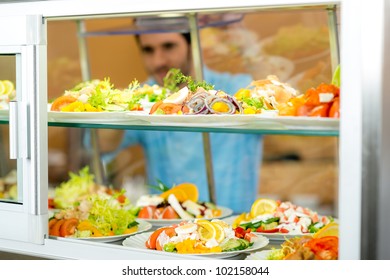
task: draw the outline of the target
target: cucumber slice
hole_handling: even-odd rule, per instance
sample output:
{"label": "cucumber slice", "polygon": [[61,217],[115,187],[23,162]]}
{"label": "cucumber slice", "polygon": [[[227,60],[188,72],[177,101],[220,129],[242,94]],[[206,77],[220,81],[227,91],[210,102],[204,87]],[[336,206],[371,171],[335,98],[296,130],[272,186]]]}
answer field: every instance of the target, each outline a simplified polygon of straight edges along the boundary
{"label": "cucumber slice", "polygon": [[239,241],[240,239],[231,238],[222,245],[221,246],[222,251],[224,252],[228,252],[232,251],[241,250],[242,243]]}

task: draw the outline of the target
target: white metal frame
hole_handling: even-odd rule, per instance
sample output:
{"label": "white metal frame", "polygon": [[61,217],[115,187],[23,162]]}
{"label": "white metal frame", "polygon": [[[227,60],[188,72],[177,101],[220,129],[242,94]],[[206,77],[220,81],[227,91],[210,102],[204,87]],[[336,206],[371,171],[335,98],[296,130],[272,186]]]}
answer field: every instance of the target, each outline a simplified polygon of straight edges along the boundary
{"label": "white metal frame", "polygon": [[[17,92],[15,101],[11,102],[9,123],[10,135],[10,157],[17,160],[18,194],[19,198],[17,203],[0,202],[0,238],[42,244],[47,230],[47,116],[45,112],[47,104],[46,82],[46,44],[42,39],[46,36],[41,16],[0,16],[0,34],[2,38],[0,46],[0,53],[4,54],[15,55],[16,59],[16,88]],[[13,28],[2,28],[11,26]]]}

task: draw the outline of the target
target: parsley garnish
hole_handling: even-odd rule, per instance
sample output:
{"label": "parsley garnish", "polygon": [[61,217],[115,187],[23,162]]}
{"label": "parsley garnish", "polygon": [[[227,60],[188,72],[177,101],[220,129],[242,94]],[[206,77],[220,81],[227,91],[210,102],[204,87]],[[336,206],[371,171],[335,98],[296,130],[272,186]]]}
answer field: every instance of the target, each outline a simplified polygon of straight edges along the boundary
{"label": "parsley garnish", "polygon": [[164,87],[167,88],[173,92],[175,92],[179,90],[179,85],[185,83],[189,89],[190,91],[194,92],[200,87],[204,88],[206,90],[210,90],[214,88],[214,85],[212,85],[204,81],[200,82],[193,80],[191,76],[185,76],[180,70],[180,69],[173,68],[169,70],[167,74],[164,78]]}

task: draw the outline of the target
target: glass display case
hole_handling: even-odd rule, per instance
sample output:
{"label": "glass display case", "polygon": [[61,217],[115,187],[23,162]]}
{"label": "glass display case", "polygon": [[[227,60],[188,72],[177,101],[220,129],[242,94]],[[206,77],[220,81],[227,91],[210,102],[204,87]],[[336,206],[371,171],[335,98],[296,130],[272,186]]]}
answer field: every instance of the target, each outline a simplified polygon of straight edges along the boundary
{"label": "glass display case", "polygon": [[[381,44],[356,48],[361,43],[360,38],[374,36],[362,26],[361,6],[352,1],[268,1],[245,0],[238,3],[226,0],[223,4],[198,1],[194,3],[161,3],[157,1],[146,1],[142,3],[129,3],[125,1],[90,1],[52,1],[0,4],[0,26],[9,26],[0,30],[0,36],[6,39],[0,43],[0,75],[10,75],[0,79],[15,82],[16,100],[10,103],[9,111],[0,122],[10,136],[9,159],[16,159],[17,187],[17,196],[11,199],[0,196],[0,251],[11,252],[50,258],[101,259],[170,259],[199,258],[129,248],[116,244],[48,237],[48,209],[47,205],[49,185],[48,131],[58,128],[70,128],[78,134],[82,129],[100,129],[186,131],[201,133],[219,132],[269,135],[303,136],[300,141],[305,141],[305,137],[333,137],[339,139],[335,159],[338,176],[335,212],[340,224],[340,259],[380,259],[388,257],[386,250],[379,248],[378,244],[383,243],[388,228],[384,225],[374,234],[363,227],[369,216],[378,214],[377,221],[383,220],[381,209],[385,206],[380,198],[388,195],[386,174],[379,170],[379,166],[386,165],[388,156],[384,140],[387,135],[382,114],[373,115],[371,109],[379,113],[381,107],[379,100],[387,100],[381,87],[367,88],[369,82],[363,79],[360,70],[371,69],[377,74],[371,81],[382,85],[381,52],[385,48]],[[279,119],[271,117],[245,116],[222,120],[218,118],[197,123],[173,117],[168,123],[157,116],[153,119],[139,116],[123,121],[89,119],[56,114],[47,111],[49,75],[47,61],[48,36],[46,27],[50,22],[63,21],[76,21],[86,23],[90,20],[125,18],[139,18],[155,15],[189,17],[189,29],[196,43],[193,49],[198,78],[202,78],[202,59],[206,54],[199,54],[201,38],[198,31],[207,26],[236,23],[246,16],[260,17],[263,11],[293,11],[298,9],[309,13],[315,11],[326,11],[330,28],[328,43],[332,54],[328,54],[332,71],[340,58],[342,75],[341,119],[293,118]],[[108,29],[93,31],[82,29],[80,35],[97,37],[138,32],[132,29]],[[241,16],[228,21],[212,21],[197,26],[196,16],[207,15],[237,14]],[[371,22],[371,28],[382,30],[386,25],[380,20]],[[368,12],[374,13],[385,4],[379,0]],[[91,74],[83,66],[80,74],[87,78]],[[379,138],[364,136],[369,128]],[[340,31],[337,25],[336,14],[340,10]],[[9,59],[14,66],[2,71]],[[301,57],[299,61],[300,66],[308,61]],[[301,77],[297,71],[294,82]],[[338,36],[342,43],[339,53]],[[81,56],[86,49],[81,46]],[[367,60],[374,55],[375,59]]]}

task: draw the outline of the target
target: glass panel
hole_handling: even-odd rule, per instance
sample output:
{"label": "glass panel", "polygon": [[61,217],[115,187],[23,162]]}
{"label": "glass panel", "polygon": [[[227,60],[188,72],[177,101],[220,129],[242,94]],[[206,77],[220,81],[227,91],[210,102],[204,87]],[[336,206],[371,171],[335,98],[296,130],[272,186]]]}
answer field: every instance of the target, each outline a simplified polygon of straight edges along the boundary
{"label": "glass panel", "polygon": [[[135,116],[107,114],[101,113],[98,120],[88,119],[82,113],[62,114],[48,112],[50,131],[65,130],[69,136],[65,138],[59,133],[49,134],[49,149],[60,143],[54,139],[59,137],[67,143],[50,151],[48,161],[58,164],[48,168],[57,168],[50,181],[53,187],[68,179],[67,171],[77,172],[87,164],[99,182],[99,178],[91,153],[79,152],[80,135],[85,128],[95,128],[101,131],[118,130],[131,130],[137,136],[142,130],[193,132],[210,132],[244,134],[250,138],[254,134],[264,134],[263,160],[257,171],[260,177],[256,196],[274,198],[311,208],[323,215],[337,215],[338,149],[339,123],[337,118],[299,118],[289,115],[290,119],[284,120],[254,118],[240,125],[219,123],[216,118],[213,126],[206,122],[201,128],[192,123],[164,122],[156,117],[153,123]],[[308,89],[332,81],[332,71],[328,19],[328,12],[323,6],[316,10],[262,11],[246,12],[238,17],[234,14],[201,14],[199,19],[218,19],[219,25],[201,24],[199,33],[203,63],[210,70],[251,75],[252,80],[264,80],[269,75],[277,76],[280,82],[289,84],[300,93],[305,93]],[[87,52],[77,52],[77,21],[55,21],[48,24],[49,40],[53,40],[48,49],[49,59],[49,90],[50,101],[77,85],[80,73],[84,80],[109,78],[116,88],[125,88],[135,79],[141,82],[147,80],[148,70],[133,31],[123,27],[130,27],[131,19],[127,17],[110,19],[88,19],[83,22],[85,30],[80,37],[88,45]],[[152,160],[145,143],[142,139],[140,144],[121,150],[111,162],[104,157],[105,175],[101,183],[117,188],[129,189],[126,193],[134,204],[137,194],[151,191],[145,187],[151,172],[148,165]],[[116,143],[116,138],[100,144],[100,151],[105,151],[105,145]],[[80,71],[79,59],[88,65]],[[214,161],[214,168],[222,167],[222,162]],[[179,158],[168,167],[177,168]],[[72,48],[56,40],[71,42]],[[227,92],[234,95],[238,88]],[[249,212],[249,203],[244,206]],[[190,181],[183,172],[182,177]],[[199,155],[204,151],[199,149]],[[87,147],[93,146],[88,142]]]}
{"label": "glass panel", "polygon": [[15,99],[16,92],[15,88],[16,82],[16,55],[0,55],[0,201],[15,202],[22,202],[22,193],[21,188],[19,189],[17,185],[16,160],[10,159],[9,152],[10,149],[9,144],[9,127],[8,122],[9,102]]}

